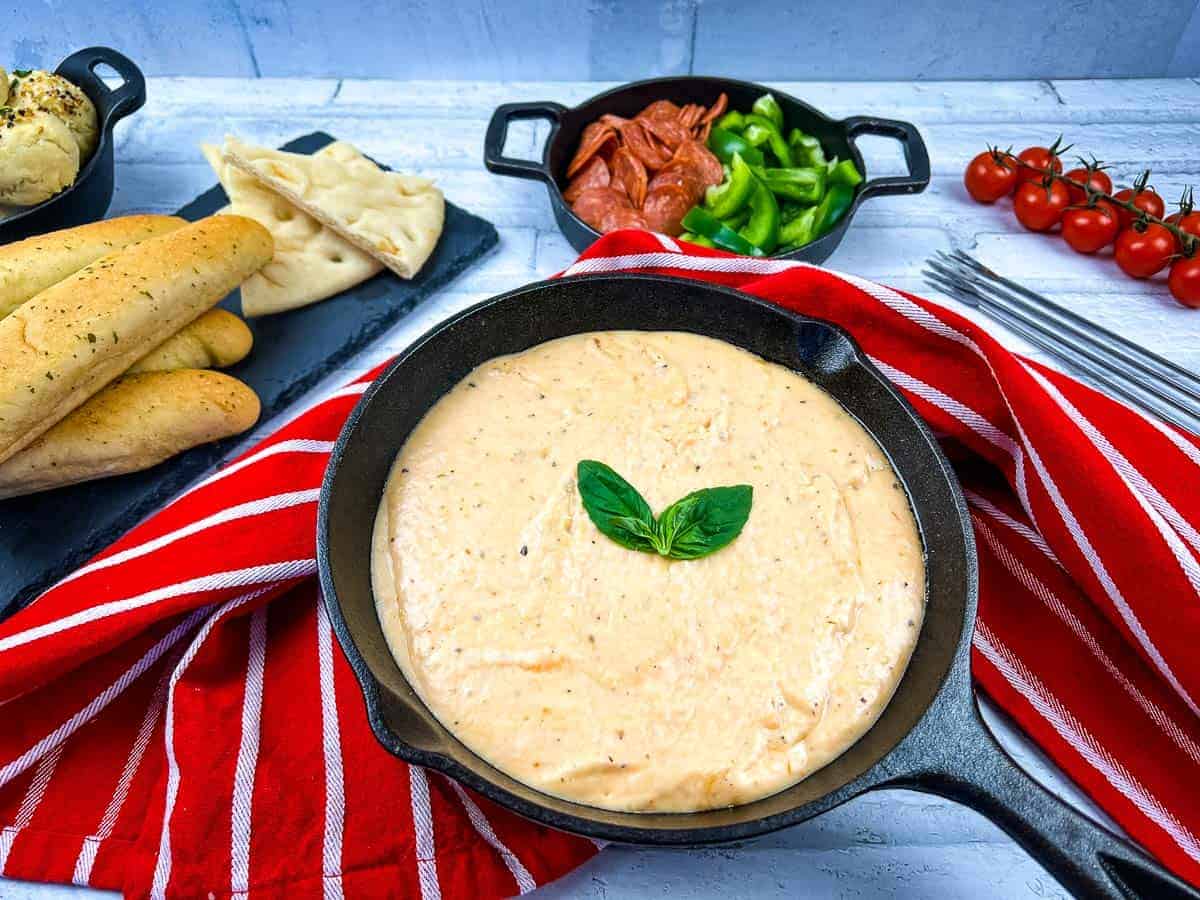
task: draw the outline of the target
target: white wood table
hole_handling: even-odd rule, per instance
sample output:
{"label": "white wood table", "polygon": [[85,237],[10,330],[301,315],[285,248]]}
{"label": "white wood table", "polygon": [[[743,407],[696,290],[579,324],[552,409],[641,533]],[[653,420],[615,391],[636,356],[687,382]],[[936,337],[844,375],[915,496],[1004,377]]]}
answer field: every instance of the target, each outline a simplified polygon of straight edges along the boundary
{"label": "white wood table", "polygon": [[[919,275],[923,261],[937,249],[962,248],[1060,302],[1194,370],[1200,370],[1200,314],[1175,305],[1161,280],[1135,283],[1121,275],[1110,258],[1083,258],[1070,251],[1061,240],[1022,232],[1005,202],[992,207],[972,204],[960,184],[963,167],[986,143],[1017,147],[1049,143],[1061,132],[1083,152],[1111,163],[1115,182],[1126,183],[1149,165],[1157,189],[1172,203],[1187,183],[1200,184],[1200,79],[1132,81],[774,84],[835,117],[869,113],[912,121],[922,129],[932,161],[934,181],[923,195],[870,200],[858,213],[842,245],[826,265],[930,296]],[[110,214],[173,211],[215,182],[197,147],[228,132],[271,146],[312,130],[326,130],[400,170],[435,177],[452,201],[494,222],[502,236],[499,249],[413,313],[314,394],[309,401],[406,346],[435,322],[488,296],[552,274],[570,264],[575,255],[555,227],[543,185],[487,174],[481,163],[484,130],[493,107],[506,101],[549,99],[572,105],[611,85],[590,83],[426,83],[346,80],[150,79],[148,105],[117,131],[117,191]],[[683,851],[609,847],[592,862],[540,893],[546,897],[917,897],[1040,898],[1064,896],[1057,883],[996,828],[975,813],[932,796],[894,790],[868,795],[807,824],[736,847]],[[1100,815],[1031,745],[991,713],[992,727],[1021,764],[1058,793]],[[871,175],[903,171],[899,146],[882,138],[861,140]],[[83,889],[0,881],[0,899],[97,896]],[[538,158],[546,127],[526,123],[510,132],[508,155]],[[1012,335],[1001,335],[1010,346],[1029,350]]]}

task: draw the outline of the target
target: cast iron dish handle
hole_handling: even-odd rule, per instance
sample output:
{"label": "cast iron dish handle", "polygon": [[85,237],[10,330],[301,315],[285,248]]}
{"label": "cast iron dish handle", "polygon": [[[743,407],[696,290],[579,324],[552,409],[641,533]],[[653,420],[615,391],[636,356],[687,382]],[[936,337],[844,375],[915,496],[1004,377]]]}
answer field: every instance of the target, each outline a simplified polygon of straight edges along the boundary
{"label": "cast iron dish handle", "polygon": [[484,159],[486,168],[494,173],[544,181],[553,185],[554,178],[544,163],[512,158],[502,155],[509,123],[513,120],[546,118],[552,122],[551,140],[561,123],[561,118],[567,108],[561,104],[550,101],[535,102],[503,104],[495,110],[487,128],[484,147]]}
{"label": "cast iron dish handle", "polygon": [[1200,900],[1200,892],[1173,875],[1148,855],[1048,792],[1017,766],[996,741],[981,718],[974,702],[959,705],[941,722],[942,733],[922,747],[918,771],[889,780],[888,785],[934,793],[976,809],[1008,834],[1076,897],[1121,900]]}
{"label": "cast iron dish handle", "polygon": [[872,196],[919,193],[928,186],[931,174],[929,158],[925,144],[917,128],[909,122],[871,117],[850,117],[840,123],[846,128],[848,140],[852,142],[861,134],[870,134],[893,138],[901,143],[909,171],[908,176],[893,176],[870,179],[861,187],[860,198],[865,199]]}
{"label": "cast iron dish handle", "polygon": [[[59,65],[56,72],[74,83],[94,85],[100,101],[96,114],[102,123],[131,114],[142,107],[146,98],[146,87],[143,74],[135,64],[122,54],[112,49],[103,47],[91,47],[74,53]],[[123,83],[115,89],[110,89],[96,73],[95,68],[100,65],[108,65],[122,77]]]}

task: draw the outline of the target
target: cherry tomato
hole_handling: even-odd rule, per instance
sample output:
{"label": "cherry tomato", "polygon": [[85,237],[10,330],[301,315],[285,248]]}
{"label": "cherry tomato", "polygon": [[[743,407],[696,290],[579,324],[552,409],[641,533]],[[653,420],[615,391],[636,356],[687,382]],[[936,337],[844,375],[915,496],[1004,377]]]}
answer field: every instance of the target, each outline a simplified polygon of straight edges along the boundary
{"label": "cherry tomato", "polygon": [[1040,183],[1028,182],[1023,183],[1018,187],[1013,204],[1014,212],[1019,222],[1026,228],[1033,231],[1048,231],[1061,221],[1064,210],[1069,206],[1070,196],[1067,187],[1059,181],[1053,181],[1047,186]]}
{"label": "cherry tomato", "polygon": [[1061,151],[1058,147],[1058,141],[1049,148],[1036,146],[1027,148],[1018,155],[1018,159],[1026,165],[1019,168],[1018,177],[1019,182],[1040,182],[1044,176],[1044,170],[1050,169],[1057,173],[1061,173],[1063,169],[1061,160],[1058,155]]}
{"label": "cherry tomato", "polygon": [[1200,255],[1187,258],[1181,258],[1172,265],[1168,281],[1169,288],[1172,294],[1181,304],[1193,308],[1200,308]]}
{"label": "cherry tomato", "polygon": [[964,175],[964,184],[971,197],[981,203],[991,203],[1012,193],[1017,183],[1017,164],[1007,155],[995,148],[990,148],[972,159],[968,166]]}
{"label": "cherry tomato", "polygon": [[[1167,217],[1165,221],[1200,239],[1200,211],[1186,213],[1178,212]],[[1177,238],[1176,243],[1177,252],[1182,252],[1183,248],[1181,241]]]}
{"label": "cherry tomato", "polygon": [[[1087,186],[1094,190],[1102,193],[1111,194],[1113,186],[1111,179],[1105,172],[1097,168],[1090,168],[1082,167],[1067,172],[1065,177],[1079,185]],[[1087,201],[1087,193],[1083,188],[1072,185],[1069,189],[1072,197],[1072,203],[1081,204]]]}
{"label": "cherry tomato", "polygon": [[[1132,202],[1135,207],[1153,217],[1162,218],[1165,212],[1165,205],[1160,195],[1147,185],[1151,172],[1148,170],[1136,179],[1132,188],[1125,188],[1113,196],[1120,201]],[[1118,207],[1121,229],[1129,228],[1135,217],[1134,213],[1122,207]]]}
{"label": "cherry tomato", "polygon": [[1094,253],[1106,246],[1116,238],[1119,228],[1115,209],[1109,204],[1102,201],[1095,206],[1067,208],[1062,217],[1062,232],[1064,240],[1076,251],[1082,253]]}
{"label": "cherry tomato", "polygon": [[1192,234],[1200,234],[1200,211],[1190,211],[1188,212],[1176,212],[1166,217],[1165,221],[1171,224],[1175,225]]}
{"label": "cherry tomato", "polygon": [[1200,218],[1193,220],[1189,218],[1193,215],[1194,205],[1193,189],[1189,187],[1185,190],[1178,203],[1178,211],[1165,218],[1168,223],[1184,228],[1189,233],[1196,233],[1183,226],[1184,220],[1189,220],[1189,227],[1191,222],[1195,222],[1195,227],[1200,228]]}
{"label": "cherry tomato", "polygon": [[1163,226],[1152,222],[1140,231],[1135,227],[1121,231],[1116,241],[1115,254],[1117,263],[1126,274],[1136,278],[1148,278],[1160,271],[1167,265],[1175,251],[1175,239],[1171,232]]}

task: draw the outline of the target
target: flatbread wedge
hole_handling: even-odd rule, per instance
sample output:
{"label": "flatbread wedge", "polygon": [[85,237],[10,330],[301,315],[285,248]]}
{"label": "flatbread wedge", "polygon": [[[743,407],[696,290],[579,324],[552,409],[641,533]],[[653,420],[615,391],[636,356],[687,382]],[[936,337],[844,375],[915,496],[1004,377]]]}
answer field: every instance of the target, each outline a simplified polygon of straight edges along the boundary
{"label": "flatbread wedge", "polygon": [[346,143],[337,142],[329,146],[324,154],[309,156],[247,145],[232,137],[227,137],[221,153],[225,160],[279,194],[365,252],[375,257],[402,278],[414,278],[432,253],[443,228],[445,207],[443,195],[430,180],[381,170]]}
{"label": "flatbread wedge", "polygon": [[[230,199],[230,205],[221,211],[255,219],[270,231],[275,241],[275,256],[267,265],[249,278],[241,287],[242,311],[246,317],[264,316],[310,305],[342,292],[372,277],[384,268],[383,264],[350,243],[245,172],[224,160],[219,147],[205,144],[201,148]],[[328,156],[332,144],[315,153]]]}

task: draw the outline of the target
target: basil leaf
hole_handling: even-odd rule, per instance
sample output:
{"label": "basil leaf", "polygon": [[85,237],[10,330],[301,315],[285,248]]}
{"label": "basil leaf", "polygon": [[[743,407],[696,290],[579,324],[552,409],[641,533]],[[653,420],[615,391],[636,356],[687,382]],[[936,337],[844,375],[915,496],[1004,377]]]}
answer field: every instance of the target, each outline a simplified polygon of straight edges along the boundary
{"label": "basil leaf", "polygon": [[17,78],[24,78],[30,75],[32,71],[31,69],[14,69],[12,73]]}
{"label": "basil leaf", "polygon": [[681,560],[694,559],[710,554],[732,542],[741,532],[749,517],[754,491],[750,485],[715,487],[694,492],[669,506],[656,521],[647,503],[637,490],[607,465],[593,460],[581,460],[577,466],[577,482],[583,505],[592,521],[603,534],[626,548]]}
{"label": "basil leaf", "polygon": [[607,465],[593,460],[581,460],[577,466],[577,482],[583,505],[593,523],[605,535],[625,548],[647,552],[656,552],[656,539],[655,520],[648,504],[638,491]]}
{"label": "basil leaf", "polygon": [[668,507],[659,518],[658,531],[665,550],[658,551],[674,559],[695,559],[709,554],[727,545],[739,535],[748,519],[752,503],[752,486],[739,485],[704,489],[690,494]]}
{"label": "basil leaf", "polygon": [[[647,523],[640,519],[629,517],[620,517],[611,520],[615,527],[624,529],[638,541],[638,546],[631,548],[649,552],[654,552],[665,555],[665,548],[653,523]],[[643,545],[642,541],[650,543],[648,547]]]}

